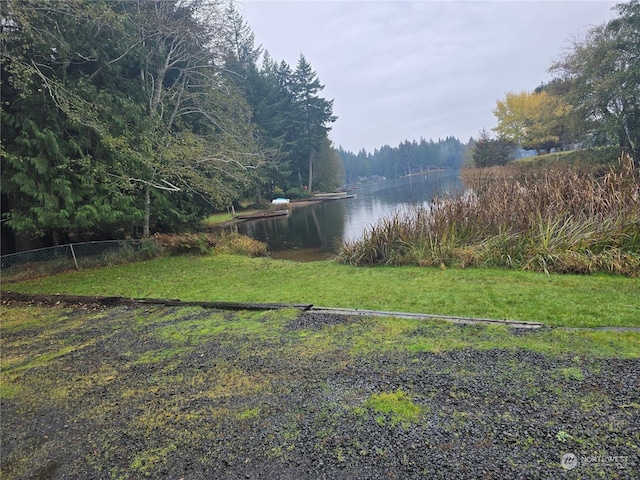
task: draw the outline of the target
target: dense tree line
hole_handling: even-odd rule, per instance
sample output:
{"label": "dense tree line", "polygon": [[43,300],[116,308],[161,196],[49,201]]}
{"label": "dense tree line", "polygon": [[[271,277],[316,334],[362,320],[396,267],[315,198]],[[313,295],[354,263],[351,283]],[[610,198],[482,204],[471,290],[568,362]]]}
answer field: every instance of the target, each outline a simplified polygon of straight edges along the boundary
{"label": "dense tree line", "polygon": [[613,7],[619,16],[604,24],[591,28],[584,37],[575,41],[570,51],[549,68],[557,77],[531,92],[509,92],[497,104],[493,112],[499,124],[494,128],[496,137],[482,131],[472,150],[473,161],[478,167],[505,163],[505,149],[511,147],[530,149],[540,152],[569,149],[577,145],[585,147],[616,146],[630,154],[640,164],[640,0],[633,0]]}
{"label": "dense tree line", "polygon": [[196,224],[205,215],[249,196],[270,194],[273,188],[292,189],[335,188],[342,180],[334,167],[340,161],[328,138],[329,125],[333,122],[332,103],[319,96],[323,87],[308,61],[302,55],[294,70],[283,62],[278,64],[253,44],[253,34],[230,2],[213,0],[7,0],[0,3],[1,134],[2,178],[1,182],[3,250],[18,237],[18,250],[29,246],[28,238],[54,244],[74,239],[105,238],[146,235],[154,231],[177,231]]}
{"label": "dense tree line", "polygon": [[340,147],[338,151],[344,164],[347,182],[354,183],[360,178],[367,178],[375,176],[389,178],[395,178],[426,170],[443,168],[450,169],[460,168],[463,163],[466,146],[454,137],[449,137],[437,141],[421,139],[419,142],[415,140],[411,141],[405,140],[396,147],[384,146],[370,154],[364,149],[356,154],[345,150]]}

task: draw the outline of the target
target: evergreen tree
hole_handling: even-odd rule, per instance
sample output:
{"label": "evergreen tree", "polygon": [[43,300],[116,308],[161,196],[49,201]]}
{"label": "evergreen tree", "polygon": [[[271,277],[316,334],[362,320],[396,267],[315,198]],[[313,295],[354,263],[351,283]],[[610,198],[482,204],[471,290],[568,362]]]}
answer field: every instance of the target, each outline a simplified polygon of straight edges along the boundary
{"label": "evergreen tree", "polygon": [[480,168],[502,165],[506,164],[514,159],[514,153],[516,149],[516,144],[511,140],[500,137],[496,139],[492,138],[490,133],[483,129],[480,133],[479,138],[472,143],[471,148],[471,154],[474,166]]}
{"label": "evergreen tree", "polygon": [[332,115],[332,102],[319,97],[319,93],[323,88],[310,65],[302,55],[294,72],[285,61],[276,63],[267,52],[263,52],[261,68],[249,68],[244,89],[253,114],[258,140],[269,161],[262,167],[264,186],[277,186],[286,190],[293,187],[313,189],[314,168],[317,162],[327,157],[316,152],[328,138],[329,124],[336,120]]}
{"label": "evergreen tree", "polygon": [[143,217],[143,233],[148,234],[155,218],[155,227],[172,230],[194,222],[208,211],[227,205],[253,189],[262,158],[256,146],[248,107],[241,92],[229,80],[222,66],[232,47],[222,34],[227,18],[217,6],[208,2],[140,1],[37,1],[9,0],[1,4],[2,129],[2,228],[24,236],[49,236],[54,243],[62,236],[94,235],[107,236],[134,234]]}
{"label": "evergreen tree", "polygon": [[339,154],[333,147],[329,138],[325,136],[321,141],[320,145],[312,154],[312,159],[314,167],[314,188],[318,191],[331,192],[337,190],[345,181],[345,170]]}
{"label": "evergreen tree", "polygon": [[328,101],[322,98],[318,94],[324,87],[320,82],[316,73],[303,55],[301,55],[294,73],[291,79],[290,89],[292,94],[293,104],[293,110],[290,118],[292,133],[292,140],[291,145],[294,156],[294,167],[302,187],[304,174],[306,173],[308,191],[313,191],[314,152],[320,148],[330,129],[328,125],[337,119],[332,114],[332,107],[333,101]]}
{"label": "evergreen tree", "polygon": [[2,149],[2,227],[23,236],[46,237],[55,244],[68,235],[89,235],[126,229],[140,219],[140,213],[131,197],[131,186],[116,179],[124,167],[109,151],[100,139],[106,128],[100,109],[86,98],[115,97],[105,95],[88,81],[88,74],[95,66],[100,49],[117,38],[117,28],[112,29],[107,26],[118,21],[103,4],[78,1],[59,2],[47,1],[8,1],[1,4],[1,51],[2,105],[1,117]]}

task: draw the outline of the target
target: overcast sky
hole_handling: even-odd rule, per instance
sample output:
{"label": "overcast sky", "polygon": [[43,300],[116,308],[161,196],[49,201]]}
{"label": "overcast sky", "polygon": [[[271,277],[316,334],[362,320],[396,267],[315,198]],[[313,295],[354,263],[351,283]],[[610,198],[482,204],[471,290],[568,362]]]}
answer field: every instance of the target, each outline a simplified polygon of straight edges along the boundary
{"label": "overcast sky", "polygon": [[308,1],[240,0],[238,8],[255,34],[256,40],[278,62],[283,60],[295,68],[301,52],[308,59],[325,88],[320,96],[334,100],[334,114],[338,116],[330,135],[334,145],[356,152],[363,148],[370,152],[386,144],[394,147],[406,139],[437,139],[454,136],[465,142],[485,127],[488,131],[497,124],[492,112],[498,99],[502,99],[508,91],[530,91],[553,77],[548,70],[553,61],[569,50],[572,39],[592,26],[604,23],[616,15],[610,10],[617,2],[600,0],[586,1],[358,1],[354,0]]}

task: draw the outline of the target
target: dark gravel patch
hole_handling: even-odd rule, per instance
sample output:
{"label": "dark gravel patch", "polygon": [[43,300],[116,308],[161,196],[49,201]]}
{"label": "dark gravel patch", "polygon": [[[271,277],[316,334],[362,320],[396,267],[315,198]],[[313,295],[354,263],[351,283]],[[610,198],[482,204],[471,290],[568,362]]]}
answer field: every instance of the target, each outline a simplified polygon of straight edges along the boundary
{"label": "dark gravel patch", "polygon": [[300,313],[295,319],[288,323],[286,327],[288,330],[311,329],[320,329],[332,325],[337,325],[352,322],[351,318],[345,315],[332,314],[328,313],[319,313],[306,311]]}
{"label": "dark gravel patch", "polygon": [[[36,327],[2,338],[3,358],[16,359],[26,347],[50,354],[72,344],[79,347],[44,363],[35,351],[5,367],[3,382],[23,388],[18,396],[2,396],[0,475],[8,479],[172,478],[179,479],[369,479],[640,478],[640,362],[636,360],[553,357],[525,350],[456,350],[439,353],[378,350],[361,356],[346,348],[358,336],[343,339],[330,327],[347,323],[362,329],[361,319],[329,314],[307,313],[280,321],[269,315],[240,319],[233,314],[180,308],[122,307],[60,311],[61,322],[54,327]],[[405,392],[421,414],[405,421],[370,406],[368,400],[378,393]],[[205,330],[212,315],[222,315],[217,325],[246,323],[246,330]],[[579,464],[570,470],[560,464],[564,454],[575,454]],[[64,327],[84,317],[86,321],[70,330]]]}

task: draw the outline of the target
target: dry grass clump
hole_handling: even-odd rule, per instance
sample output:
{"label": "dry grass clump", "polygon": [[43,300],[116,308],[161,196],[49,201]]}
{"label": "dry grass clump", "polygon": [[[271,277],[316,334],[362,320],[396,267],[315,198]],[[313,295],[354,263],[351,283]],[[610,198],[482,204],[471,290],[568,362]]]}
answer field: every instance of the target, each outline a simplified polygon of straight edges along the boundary
{"label": "dry grass clump", "polygon": [[156,234],[155,238],[164,253],[171,255],[191,254],[204,255],[211,253],[214,249],[222,252],[246,255],[252,257],[267,256],[267,245],[264,243],[239,234],[233,233],[220,232],[219,233]]}
{"label": "dry grass clump", "polygon": [[579,273],[606,271],[633,276],[640,272],[640,173],[629,156],[601,175],[574,167],[535,171],[517,168],[507,168],[484,173],[482,178],[476,177],[472,189],[461,195],[434,200],[430,207],[421,207],[386,218],[365,233],[361,239],[342,243],[338,258],[345,263],[364,265],[385,264],[398,264],[478,266],[501,266],[530,270]]}
{"label": "dry grass clump", "polygon": [[218,250],[227,253],[241,254],[251,257],[262,257],[267,256],[267,244],[246,236],[235,233],[227,233],[223,232],[219,238]]}
{"label": "dry grass clump", "polygon": [[212,234],[200,233],[187,233],[183,234],[159,234],[153,235],[162,252],[170,255],[193,254],[206,254],[210,252],[212,248],[217,245],[217,237]]}

